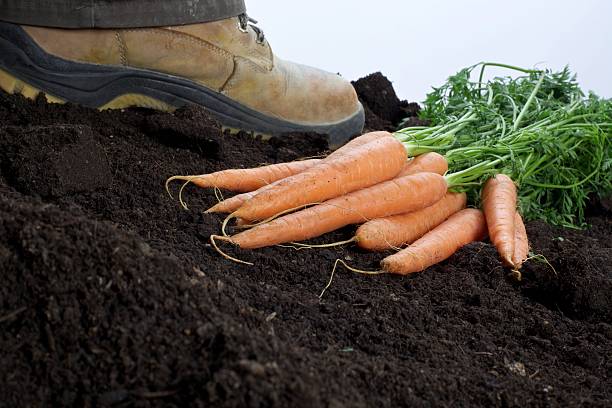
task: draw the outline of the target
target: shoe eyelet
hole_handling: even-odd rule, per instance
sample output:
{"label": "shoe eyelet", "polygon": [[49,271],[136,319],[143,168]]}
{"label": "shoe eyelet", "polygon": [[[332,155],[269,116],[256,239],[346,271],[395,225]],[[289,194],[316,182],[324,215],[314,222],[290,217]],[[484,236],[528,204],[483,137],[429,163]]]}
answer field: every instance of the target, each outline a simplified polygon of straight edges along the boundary
{"label": "shoe eyelet", "polygon": [[243,33],[248,33],[248,20],[244,17],[243,16],[245,15],[242,15],[238,17],[238,19],[237,26],[240,32],[241,31]]}

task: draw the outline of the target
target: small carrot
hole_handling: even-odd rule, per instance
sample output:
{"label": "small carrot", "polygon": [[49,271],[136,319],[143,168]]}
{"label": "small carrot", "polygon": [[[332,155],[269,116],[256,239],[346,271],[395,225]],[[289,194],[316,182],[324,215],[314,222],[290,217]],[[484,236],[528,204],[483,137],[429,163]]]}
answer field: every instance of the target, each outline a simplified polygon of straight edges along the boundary
{"label": "small carrot", "polygon": [[168,179],[166,185],[175,180],[188,181],[202,188],[217,188],[240,192],[247,192],[256,190],[277,180],[285,178],[301,172],[319,163],[321,159],[311,159],[307,160],[282,163],[247,169],[233,169],[225,170],[213,173],[193,176],[175,176]]}
{"label": "small carrot", "polygon": [[517,201],[517,193],[515,184],[509,177],[503,174],[499,174],[486,182],[482,192],[482,206],[487,222],[490,239],[497,249],[502,259],[503,263],[507,266],[513,266],[512,260],[515,250],[515,217]]}
{"label": "small carrot", "polygon": [[392,179],[401,171],[406,161],[406,152],[404,146],[399,141],[392,137],[383,137],[349,150],[344,154],[326,158],[317,165],[303,172],[285,179],[271,189],[262,192],[246,202],[232,214],[236,218],[241,218],[252,221],[265,219],[276,215],[288,210],[310,204],[314,204],[327,200]]}
{"label": "small carrot", "polygon": [[486,236],[487,230],[485,218],[482,212],[476,209],[465,209],[453,215],[446,221],[403,250],[382,260],[380,265],[385,272],[396,274],[405,275],[421,271],[452,256],[459,248],[472,242],[481,240]]}
{"label": "small carrot", "polygon": [[376,218],[384,217],[409,211],[416,211],[429,206],[440,200],[446,194],[447,186],[445,178],[435,173],[420,173],[384,182],[335,198],[318,205],[284,216],[233,236],[230,241],[242,248],[249,249],[259,248],[294,241],[301,241],[315,237],[350,224],[360,223]]}
{"label": "small carrot", "polygon": [[526,229],[522,218],[518,211],[517,211],[515,215],[515,222],[514,253],[512,258],[513,268],[517,271],[521,269],[523,263],[529,256],[529,244]]}
{"label": "small carrot", "polygon": [[[433,152],[418,156],[406,162],[403,168],[396,178],[421,172],[430,172],[444,175],[448,169],[448,164],[444,156]],[[271,188],[279,183],[278,181],[263,187],[256,191],[239,194],[229,198],[217,204],[205,212],[209,213],[232,213],[242,206],[245,202],[252,198],[256,195]],[[372,133],[383,134],[388,132],[374,132]]]}
{"label": "small carrot", "polygon": [[418,156],[408,161],[398,176],[399,177],[422,172],[430,172],[444,175],[448,170],[448,163],[445,157],[435,152],[430,152]]}
{"label": "small carrot", "polygon": [[358,246],[364,249],[372,251],[383,251],[400,247],[406,244],[410,244],[420,238],[426,233],[439,225],[452,215],[466,207],[467,197],[465,193],[448,193],[440,201],[424,209],[369,221],[359,227],[355,235],[355,240]]}

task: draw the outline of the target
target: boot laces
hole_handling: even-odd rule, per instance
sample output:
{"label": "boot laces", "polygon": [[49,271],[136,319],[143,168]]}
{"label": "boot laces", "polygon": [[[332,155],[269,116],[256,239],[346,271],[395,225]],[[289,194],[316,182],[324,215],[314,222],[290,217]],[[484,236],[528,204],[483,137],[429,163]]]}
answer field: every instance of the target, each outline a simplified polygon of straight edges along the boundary
{"label": "boot laces", "polygon": [[262,29],[261,29],[254,24],[258,24],[257,20],[250,17],[245,13],[238,16],[239,22],[239,27],[240,31],[247,33],[250,26],[257,35],[257,43],[263,44],[265,40],[265,35]]}

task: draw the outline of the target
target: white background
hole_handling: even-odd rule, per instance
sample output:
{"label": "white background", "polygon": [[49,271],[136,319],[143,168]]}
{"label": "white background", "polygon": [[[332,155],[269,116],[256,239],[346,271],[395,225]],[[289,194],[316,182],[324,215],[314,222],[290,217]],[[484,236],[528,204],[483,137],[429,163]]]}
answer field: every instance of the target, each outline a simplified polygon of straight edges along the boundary
{"label": "white background", "polygon": [[612,97],[612,0],[511,0],[422,0],[418,1],[382,0],[367,1],[333,0],[246,0],[249,14],[256,19],[279,57],[339,73],[351,81],[379,70],[393,82],[399,97],[413,101],[421,101],[432,86],[440,85],[451,74],[462,68],[484,60],[523,66],[560,69],[568,63],[586,90],[592,90],[604,97]]}

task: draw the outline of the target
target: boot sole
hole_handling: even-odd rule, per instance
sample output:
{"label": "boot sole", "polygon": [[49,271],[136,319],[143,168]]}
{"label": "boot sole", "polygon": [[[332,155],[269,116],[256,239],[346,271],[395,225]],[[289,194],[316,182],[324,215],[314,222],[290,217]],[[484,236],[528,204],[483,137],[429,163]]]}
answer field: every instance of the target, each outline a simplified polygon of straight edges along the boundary
{"label": "boot sole", "polygon": [[98,109],[118,109],[136,106],[168,111],[187,105],[196,104],[205,107],[227,128],[244,130],[268,136],[274,136],[292,132],[310,132],[329,135],[331,148],[339,146],[363,130],[364,112],[362,105],[354,115],[340,122],[313,126],[286,121],[260,113],[208,88],[186,79],[149,70],[74,62],[63,59],[47,53],[34,42],[20,26],[0,22],[0,88],[9,93],[18,93],[33,99],[40,93],[44,94],[49,102],[56,103],[70,102]]}

